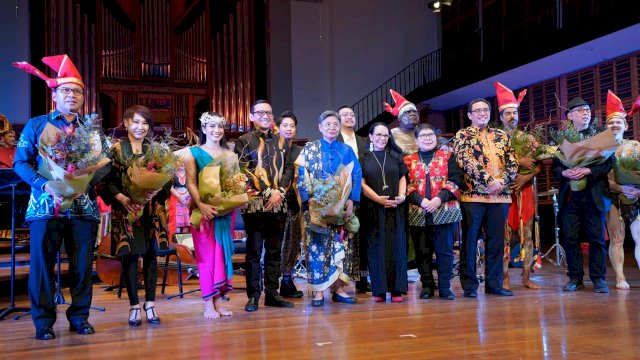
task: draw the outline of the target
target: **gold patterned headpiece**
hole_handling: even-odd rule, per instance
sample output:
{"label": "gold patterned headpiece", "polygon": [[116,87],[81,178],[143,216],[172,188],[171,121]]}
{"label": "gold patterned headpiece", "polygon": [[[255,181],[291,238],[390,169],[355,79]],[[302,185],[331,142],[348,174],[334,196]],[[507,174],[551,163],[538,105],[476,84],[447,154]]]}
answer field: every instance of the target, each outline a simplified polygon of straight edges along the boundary
{"label": "gold patterned headpiece", "polygon": [[202,126],[205,126],[209,124],[218,124],[224,127],[226,124],[226,120],[223,116],[213,115],[208,112],[204,112],[199,119]]}

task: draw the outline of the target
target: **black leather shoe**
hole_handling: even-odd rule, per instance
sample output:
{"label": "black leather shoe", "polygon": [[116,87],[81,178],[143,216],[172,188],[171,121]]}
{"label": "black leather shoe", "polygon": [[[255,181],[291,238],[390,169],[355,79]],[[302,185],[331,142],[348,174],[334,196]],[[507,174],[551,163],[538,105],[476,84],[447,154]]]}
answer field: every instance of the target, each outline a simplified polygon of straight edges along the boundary
{"label": "black leather shoe", "polygon": [[301,298],[304,296],[303,292],[298,290],[295,286],[293,280],[284,280],[284,278],[281,282],[279,294],[283,297],[290,298]]}
{"label": "black leather shoe", "polygon": [[593,291],[597,293],[608,293],[609,291],[606,280],[602,279],[598,279],[598,280],[593,281],[594,286]]}
{"label": "black leather shoe", "polygon": [[52,328],[48,327],[50,328],[45,328],[36,330],[36,332],[35,339],[40,340],[50,340],[55,339],[55,334]]}
{"label": "black leather shoe", "polygon": [[563,290],[564,291],[570,292],[574,292],[585,287],[582,280],[575,279],[571,279],[568,283],[564,285]]}
{"label": "black leather shoe", "polygon": [[469,298],[477,298],[477,291],[473,290],[465,290],[463,294],[464,297]]}
{"label": "black leather shoe", "polygon": [[434,289],[432,288],[426,287],[428,288],[423,288],[420,295],[420,299],[428,299],[434,297]]}
{"label": "black leather shoe", "polygon": [[440,291],[439,292],[439,297],[445,300],[455,300],[456,297],[455,297],[454,293],[449,290],[442,290]]}
{"label": "black leather shoe", "polygon": [[357,302],[357,298],[353,297],[346,297],[336,294],[338,293],[333,293],[332,297],[332,301],[335,302],[339,302],[349,304],[356,304]]}
{"label": "black leather shoe", "polygon": [[357,292],[364,293],[372,293],[372,289],[371,286],[365,278],[364,280],[360,280],[356,282],[355,287]]}
{"label": "black leather shoe", "polygon": [[267,306],[279,307],[286,308],[292,308],[296,305],[295,304],[287,301],[279,295],[278,294],[272,295],[268,295],[268,293],[265,297],[264,305]]}
{"label": "black leather shoe", "polygon": [[485,294],[489,294],[503,296],[512,296],[514,295],[512,291],[507,289],[502,288],[500,289],[494,289],[486,288],[485,290]]}
{"label": "black leather shoe", "polygon": [[95,330],[93,326],[85,319],[78,323],[70,323],[69,331],[74,331],[79,334],[87,335],[96,333],[95,332]]}
{"label": "black leather shoe", "polygon": [[323,299],[317,300],[312,300],[311,305],[313,307],[322,307],[324,304],[324,297]]}
{"label": "black leather shoe", "polygon": [[258,298],[252,298],[254,297],[250,298],[249,298],[245,306],[245,311],[249,312],[253,312],[258,310],[259,305],[258,304]]}

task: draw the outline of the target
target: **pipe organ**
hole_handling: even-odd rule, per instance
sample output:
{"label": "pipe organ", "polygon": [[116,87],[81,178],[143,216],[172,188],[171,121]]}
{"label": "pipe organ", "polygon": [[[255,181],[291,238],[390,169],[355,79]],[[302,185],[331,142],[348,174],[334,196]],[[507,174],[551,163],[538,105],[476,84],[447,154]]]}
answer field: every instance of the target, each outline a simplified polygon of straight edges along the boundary
{"label": "pipe organ", "polygon": [[78,67],[86,83],[85,113],[95,112],[104,113],[104,127],[114,127],[120,124],[122,114],[126,108],[134,104],[142,104],[150,107],[159,125],[176,129],[197,128],[200,113],[207,110],[220,112],[227,120],[232,134],[249,130],[249,106],[255,100],[256,82],[254,17],[265,16],[263,8],[255,5],[256,0],[230,0],[226,1],[186,0],[98,0],[90,1],[68,0],[44,0],[46,8],[45,42],[47,55],[67,53]]}

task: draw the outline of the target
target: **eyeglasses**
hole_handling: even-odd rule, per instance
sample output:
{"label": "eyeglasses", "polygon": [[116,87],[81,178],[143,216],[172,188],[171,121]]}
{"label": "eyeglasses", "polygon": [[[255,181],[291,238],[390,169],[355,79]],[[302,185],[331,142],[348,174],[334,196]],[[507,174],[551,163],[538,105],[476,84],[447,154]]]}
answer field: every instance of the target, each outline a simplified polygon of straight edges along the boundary
{"label": "eyeglasses", "polygon": [[82,95],[84,94],[84,90],[82,89],[73,89],[66,87],[62,87],[57,89],[61,94],[68,95],[72,93],[72,91],[74,95]]}
{"label": "eyeglasses", "polygon": [[321,124],[321,126],[325,129],[329,129],[331,128],[336,129],[340,129],[341,126],[340,123],[327,123],[325,124]]}
{"label": "eyeglasses", "polygon": [[257,110],[252,113],[259,116],[257,117],[262,117],[266,115],[269,117],[273,117],[273,113],[274,112],[270,111]]}
{"label": "eyeglasses", "polygon": [[342,118],[347,117],[355,117],[355,113],[351,112],[349,113],[343,113],[338,115]]}
{"label": "eyeglasses", "polygon": [[432,137],[436,137],[436,134],[434,133],[423,133],[418,135],[418,138],[422,139],[426,139]]}
{"label": "eyeglasses", "polygon": [[591,109],[587,107],[588,108],[583,108],[573,109],[572,112],[576,112],[580,114],[590,113],[591,111]]}
{"label": "eyeglasses", "polygon": [[471,111],[473,113],[477,115],[481,114],[482,113],[490,113],[490,109],[488,108],[484,108],[480,109],[476,109]]}
{"label": "eyeglasses", "polygon": [[374,133],[373,135],[377,138],[379,139],[383,138],[387,138],[391,137],[387,134]]}

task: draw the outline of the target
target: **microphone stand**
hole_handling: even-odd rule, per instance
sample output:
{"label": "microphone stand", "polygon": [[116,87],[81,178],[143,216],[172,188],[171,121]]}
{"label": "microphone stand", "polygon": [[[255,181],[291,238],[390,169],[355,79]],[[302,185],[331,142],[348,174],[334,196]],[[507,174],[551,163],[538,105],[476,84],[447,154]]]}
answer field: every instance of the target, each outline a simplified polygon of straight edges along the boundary
{"label": "microphone stand", "polygon": [[13,183],[5,186],[1,186],[0,189],[3,189],[11,187],[12,197],[12,204],[11,208],[12,210],[11,233],[11,258],[10,281],[10,302],[9,307],[1,310],[0,313],[0,321],[6,318],[9,314],[17,312],[29,312],[30,308],[15,307],[15,296],[14,292],[15,280],[15,188],[17,184]]}

